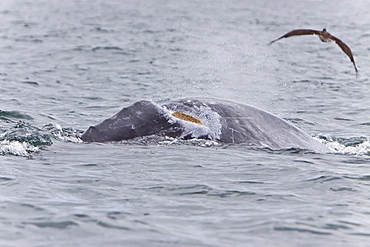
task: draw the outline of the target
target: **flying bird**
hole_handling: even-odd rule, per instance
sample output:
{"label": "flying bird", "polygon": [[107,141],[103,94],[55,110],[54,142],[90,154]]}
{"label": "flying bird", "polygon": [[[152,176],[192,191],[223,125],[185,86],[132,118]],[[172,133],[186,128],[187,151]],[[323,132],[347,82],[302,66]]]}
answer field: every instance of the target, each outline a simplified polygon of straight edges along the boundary
{"label": "flying bird", "polygon": [[350,59],[354,66],[356,72],[356,76],[360,75],[356,66],[354,58],[351,50],[348,45],[347,45],[342,41],[338,38],[332,35],[324,28],[322,31],[309,29],[299,29],[293,30],[285,34],[277,39],[270,42],[269,45],[270,45],[279,40],[285,38],[302,35],[318,35],[321,41],[324,42],[328,42],[335,41],[336,43]]}

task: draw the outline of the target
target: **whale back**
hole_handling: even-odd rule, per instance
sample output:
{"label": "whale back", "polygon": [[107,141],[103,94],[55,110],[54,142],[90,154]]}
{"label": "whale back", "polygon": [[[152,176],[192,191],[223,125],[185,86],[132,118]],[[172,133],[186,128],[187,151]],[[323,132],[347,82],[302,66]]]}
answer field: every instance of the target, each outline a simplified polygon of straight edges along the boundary
{"label": "whale back", "polygon": [[83,134],[81,137],[82,140],[88,142],[98,142],[117,141],[133,139],[133,138],[155,134],[163,132],[163,135],[173,136],[174,137],[178,136],[180,130],[177,125],[168,121],[168,117],[166,116],[161,108],[149,101],[141,100],[128,107],[126,107],[110,118],[109,118],[94,126],[90,126]]}
{"label": "whale back", "polygon": [[[210,121],[204,121],[211,118],[211,124],[220,126],[219,136],[218,138],[221,142],[228,143],[234,143],[238,144],[243,143],[253,146],[262,147],[267,147],[273,149],[286,149],[293,148],[306,149],[321,152],[328,152],[329,150],[322,144],[318,141],[314,139],[303,131],[286,121],[274,115],[262,110],[246,105],[226,100],[216,99],[190,98],[186,99],[182,99],[171,102],[165,105],[165,107],[174,111],[183,111],[199,118],[206,126]],[[207,112],[217,113],[218,119],[207,114]],[[217,120],[219,124],[215,123]]]}
{"label": "whale back", "polygon": [[82,140],[88,142],[99,142],[129,140],[134,138],[152,135],[156,135],[174,137],[185,139],[193,138],[208,139],[224,143],[245,144],[256,147],[265,147],[273,149],[287,149],[294,148],[311,150],[317,152],[328,152],[329,150],[322,144],[298,128],[286,121],[265,111],[246,105],[226,100],[207,98],[187,98],[172,101],[161,106],[159,106],[149,101],[142,100],[122,109],[120,112],[96,125],[88,128],[81,137]]}

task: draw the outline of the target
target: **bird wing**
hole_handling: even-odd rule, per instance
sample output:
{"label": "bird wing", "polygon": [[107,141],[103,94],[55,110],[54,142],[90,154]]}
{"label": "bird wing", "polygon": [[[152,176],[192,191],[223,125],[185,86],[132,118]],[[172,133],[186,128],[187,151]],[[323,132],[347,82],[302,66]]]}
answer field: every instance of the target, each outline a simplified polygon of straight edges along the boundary
{"label": "bird wing", "polygon": [[295,29],[297,30],[293,30],[285,34],[277,39],[270,42],[269,45],[270,45],[275,42],[283,38],[287,38],[292,36],[305,35],[319,35],[321,31],[309,29]]}
{"label": "bird wing", "polygon": [[356,66],[355,62],[351,49],[342,41],[338,38],[332,35],[330,37],[331,40],[335,41],[338,46],[342,49],[345,54],[347,54],[354,66],[356,72],[358,72],[358,70]]}

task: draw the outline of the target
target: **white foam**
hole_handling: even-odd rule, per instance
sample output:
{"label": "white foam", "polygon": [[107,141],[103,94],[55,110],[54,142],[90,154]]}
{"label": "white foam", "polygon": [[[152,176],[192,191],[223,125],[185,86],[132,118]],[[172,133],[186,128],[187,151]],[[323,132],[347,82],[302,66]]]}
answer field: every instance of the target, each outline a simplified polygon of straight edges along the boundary
{"label": "white foam", "polygon": [[362,155],[366,155],[370,154],[370,142],[368,141],[366,141],[360,144],[353,146],[346,146],[337,142],[338,141],[333,141],[335,142],[328,142],[326,145],[329,149],[336,153],[345,154]]}
{"label": "white foam", "polygon": [[0,153],[4,154],[2,155],[8,154],[20,156],[26,156],[26,157],[30,156],[30,153],[39,151],[39,147],[35,147],[25,142],[13,141],[12,141],[5,140],[0,142]]}
{"label": "white foam", "polygon": [[324,137],[325,138],[313,137],[322,143],[327,147],[334,153],[350,155],[369,155],[370,153],[370,140],[362,141],[364,142],[354,145],[345,145],[332,138],[331,136],[327,135],[321,135],[323,134],[319,135]]}

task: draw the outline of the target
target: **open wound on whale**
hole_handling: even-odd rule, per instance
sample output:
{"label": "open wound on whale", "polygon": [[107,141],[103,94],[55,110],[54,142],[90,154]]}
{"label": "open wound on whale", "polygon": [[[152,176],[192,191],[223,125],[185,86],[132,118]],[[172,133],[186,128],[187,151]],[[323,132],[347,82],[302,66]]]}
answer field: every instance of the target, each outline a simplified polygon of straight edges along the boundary
{"label": "open wound on whale", "polygon": [[198,119],[194,117],[184,113],[180,112],[175,112],[171,114],[173,115],[172,116],[179,118],[179,119],[195,123],[202,125],[204,124]]}

